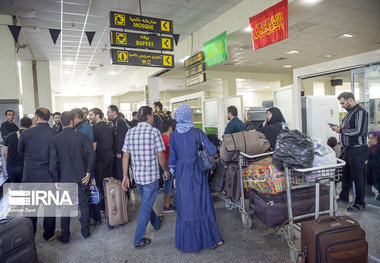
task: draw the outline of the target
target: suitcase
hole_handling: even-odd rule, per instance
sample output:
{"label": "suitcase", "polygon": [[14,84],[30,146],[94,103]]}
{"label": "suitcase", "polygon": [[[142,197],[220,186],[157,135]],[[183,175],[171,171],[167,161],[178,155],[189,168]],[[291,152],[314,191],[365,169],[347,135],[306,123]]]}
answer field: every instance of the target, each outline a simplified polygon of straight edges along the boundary
{"label": "suitcase", "polygon": [[[286,192],[275,195],[260,193],[254,190],[250,190],[248,195],[249,197],[251,208],[260,220],[268,227],[274,227],[279,226],[289,218],[288,215],[287,201]],[[298,216],[313,213],[315,210],[315,187],[308,187],[306,188],[295,189],[291,191],[292,208],[293,216]],[[321,188],[320,206],[322,210],[329,210],[329,188],[325,186]]]}
{"label": "suitcase", "polygon": [[34,263],[38,262],[38,259],[35,245],[34,234],[33,226],[31,220],[27,218],[20,217],[18,218],[6,218],[0,220],[0,263]]}
{"label": "suitcase", "polygon": [[104,178],[103,183],[105,199],[105,211],[107,226],[111,229],[116,226],[123,225],[128,222],[127,205],[127,200],[126,193],[122,188],[120,180],[116,180],[116,179],[112,177],[107,177],[109,178]]}
{"label": "suitcase", "polygon": [[224,166],[225,165],[220,162],[219,162],[213,174],[211,185],[214,190],[219,192],[223,190],[225,181],[226,174],[226,170]]}
{"label": "suitcase", "polygon": [[228,198],[232,198],[234,200],[238,200],[240,199],[241,191],[241,178],[239,170],[239,164],[237,163],[229,163],[227,164],[226,165],[226,176],[224,189],[226,197]]}
{"label": "suitcase", "polygon": [[[330,197],[330,216],[325,216],[319,217],[319,207],[317,201],[316,214],[316,219],[304,222],[301,225],[301,246],[303,261],[309,263],[366,263],[368,256],[368,244],[365,239],[365,231],[362,229],[357,221],[348,216],[333,217],[332,211],[333,201],[333,194]],[[330,192],[334,192],[334,181],[331,177],[330,182]],[[317,178],[316,189],[316,200],[318,200],[319,181]]]}

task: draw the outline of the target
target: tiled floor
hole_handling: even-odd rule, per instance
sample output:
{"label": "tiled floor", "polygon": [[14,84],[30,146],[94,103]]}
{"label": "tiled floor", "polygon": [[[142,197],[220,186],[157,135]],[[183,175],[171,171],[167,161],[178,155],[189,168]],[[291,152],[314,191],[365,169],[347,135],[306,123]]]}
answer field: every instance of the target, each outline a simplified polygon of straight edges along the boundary
{"label": "tiled floor", "polygon": [[[152,239],[152,244],[145,248],[140,250],[135,249],[132,243],[136,226],[140,201],[139,194],[134,190],[128,205],[130,222],[124,226],[109,230],[104,223],[91,229],[92,235],[89,239],[84,240],[80,233],[80,226],[77,218],[71,219],[71,239],[69,244],[62,244],[58,241],[46,242],[42,237],[42,220],[39,220],[36,238],[37,249],[40,262],[44,263],[63,262],[83,263],[88,262],[118,262],[122,263],[129,262],[263,262],[268,263],[273,262],[291,262],[289,250],[286,242],[282,240],[280,236],[275,235],[273,229],[267,227],[253,215],[253,226],[250,230],[243,228],[240,214],[235,211],[227,211],[224,206],[224,202],[215,196],[214,197],[217,221],[221,235],[226,242],[223,246],[215,250],[206,249],[198,253],[182,253],[175,248],[175,227],[176,213],[166,215],[163,227],[158,231],[154,231],[149,223],[146,236]],[[370,205],[365,212],[349,214],[359,221],[361,225],[366,231],[370,257],[369,262],[379,262],[374,258],[380,258],[380,250],[379,241],[380,209]],[[163,204],[163,197],[160,193],[155,202],[155,211],[161,211]],[[339,205],[339,214],[348,214],[343,205]]]}

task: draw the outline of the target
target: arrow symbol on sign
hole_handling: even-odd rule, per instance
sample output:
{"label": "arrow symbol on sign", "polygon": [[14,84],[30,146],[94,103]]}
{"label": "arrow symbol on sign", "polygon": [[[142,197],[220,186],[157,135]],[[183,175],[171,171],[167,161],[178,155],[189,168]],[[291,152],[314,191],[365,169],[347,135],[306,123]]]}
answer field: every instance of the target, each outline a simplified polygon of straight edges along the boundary
{"label": "arrow symbol on sign", "polygon": [[163,25],[166,30],[168,30],[167,26],[168,22],[165,22],[164,25]]}
{"label": "arrow symbol on sign", "polygon": [[166,47],[169,47],[168,42],[168,41],[167,39],[164,43]]}
{"label": "arrow symbol on sign", "polygon": [[171,60],[170,62],[171,59],[169,58],[172,58],[168,56],[166,59],[167,64],[171,65]]}

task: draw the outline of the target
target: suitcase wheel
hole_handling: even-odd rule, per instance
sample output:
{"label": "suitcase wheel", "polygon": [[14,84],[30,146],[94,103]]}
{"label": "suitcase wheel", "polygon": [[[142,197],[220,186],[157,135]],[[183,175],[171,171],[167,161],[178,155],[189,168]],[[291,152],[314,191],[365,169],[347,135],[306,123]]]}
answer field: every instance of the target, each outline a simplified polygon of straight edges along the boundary
{"label": "suitcase wheel", "polygon": [[230,202],[225,202],[225,208],[229,211],[233,210],[234,209],[234,205],[229,201]]}
{"label": "suitcase wheel", "polygon": [[123,224],[120,225],[123,226],[127,223],[123,223]]}
{"label": "suitcase wheel", "polygon": [[242,217],[242,221],[244,228],[250,229],[252,226],[252,220],[250,215],[248,214],[242,214],[241,217]]}
{"label": "suitcase wheel", "polygon": [[110,226],[108,219],[107,222],[107,227],[111,230],[115,227],[111,225]]}

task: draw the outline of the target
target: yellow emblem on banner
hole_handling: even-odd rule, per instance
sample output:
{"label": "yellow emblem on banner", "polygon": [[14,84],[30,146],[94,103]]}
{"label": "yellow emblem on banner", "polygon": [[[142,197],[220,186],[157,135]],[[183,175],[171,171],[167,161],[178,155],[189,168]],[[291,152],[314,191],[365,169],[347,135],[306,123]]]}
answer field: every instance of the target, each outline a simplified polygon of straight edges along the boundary
{"label": "yellow emblem on banner", "polygon": [[162,31],[166,31],[170,32],[170,22],[168,21],[161,20],[161,29]]}
{"label": "yellow emblem on banner", "polygon": [[125,15],[116,13],[114,15],[114,19],[115,25],[125,26]]}
{"label": "yellow emblem on banner", "polygon": [[128,62],[128,51],[119,51],[118,50],[117,55],[118,62]]}
{"label": "yellow emblem on banner", "polygon": [[172,56],[163,55],[163,65],[166,66],[172,66],[173,62],[172,64]]}

